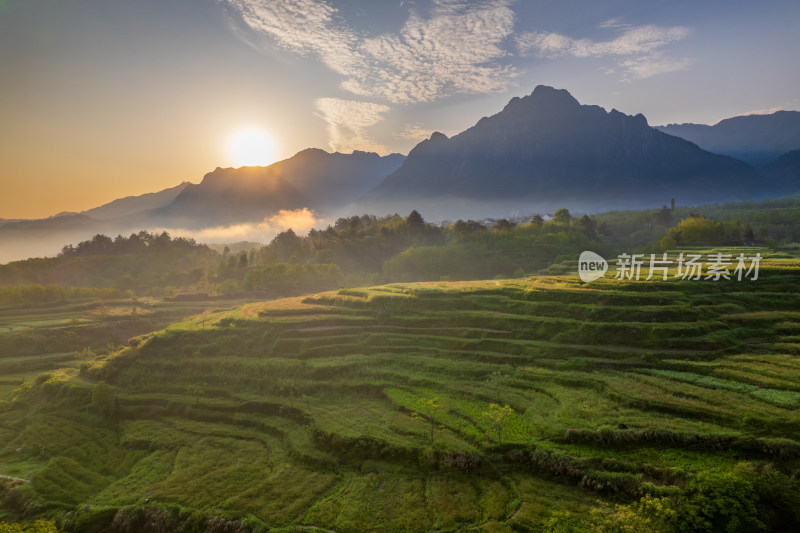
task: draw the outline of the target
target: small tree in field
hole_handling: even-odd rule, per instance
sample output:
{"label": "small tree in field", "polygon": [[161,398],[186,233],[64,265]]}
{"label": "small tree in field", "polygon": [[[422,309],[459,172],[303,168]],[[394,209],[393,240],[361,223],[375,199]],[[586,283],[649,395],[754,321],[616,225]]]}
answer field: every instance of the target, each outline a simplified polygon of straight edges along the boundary
{"label": "small tree in field", "polygon": [[190,395],[195,397],[195,403],[198,407],[200,404],[200,400],[201,396],[205,393],[205,389],[201,385],[193,383],[186,386],[186,393]]}
{"label": "small tree in field", "polygon": [[482,412],[482,415],[493,429],[496,432],[498,444],[502,444],[502,435],[504,430],[514,411],[508,404],[503,405],[491,403],[488,410]]}
{"label": "small tree in field", "polygon": [[437,424],[436,419],[436,415],[443,413],[444,408],[437,398],[420,398],[416,399],[413,406],[415,410],[411,412],[412,418],[424,418],[428,420],[430,425],[430,443],[434,444],[434,431]]}

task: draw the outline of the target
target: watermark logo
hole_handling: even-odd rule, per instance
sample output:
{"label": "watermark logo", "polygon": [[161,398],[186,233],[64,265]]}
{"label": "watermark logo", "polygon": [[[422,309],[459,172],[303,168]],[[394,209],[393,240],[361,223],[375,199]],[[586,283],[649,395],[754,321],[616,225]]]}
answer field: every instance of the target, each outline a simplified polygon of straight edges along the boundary
{"label": "watermark logo", "polygon": [[[660,255],[654,254],[631,254],[623,253],[618,255],[613,278],[621,280],[634,280],[659,278],[664,281],[671,277],[686,280],[710,280],[717,281],[721,279],[742,281],[743,279],[758,280],[759,268],[762,257],[760,253],[750,257],[740,253],[737,257],[731,254],[719,253],[708,254],[704,261],[701,254],[681,253],[673,259],[666,252]],[[604,277],[609,265],[603,257],[591,251],[585,251],[580,254],[578,268],[580,279],[586,283]],[[673,268],[672,274],[669,268]]]}
{"label": "watermark logo", "polygon": [[585,251],[580,254],[578,271],[580,278],[583,282],[588,283],[604,276],[608,269],[608,263],[603,257],[591,251]]}

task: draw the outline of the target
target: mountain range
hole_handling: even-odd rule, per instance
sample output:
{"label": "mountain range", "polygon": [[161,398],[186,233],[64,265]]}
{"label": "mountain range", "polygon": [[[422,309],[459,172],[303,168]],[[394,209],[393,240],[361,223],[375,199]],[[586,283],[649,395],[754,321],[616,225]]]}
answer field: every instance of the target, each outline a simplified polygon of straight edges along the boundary
{"label": "mountain range", "polygon": [[[400,153],[385,156],[356,150],[350,154],[329,153],[320,149],[306,149],[287,159],[265,167],[218,168],[206,174],[199,184],[187,184],[168,202],[158,208],[143,210],[128,218],[126,224],[196,229],[262,220],[280,211],[307,208],[324,215],[355,201],[366,191],[400,166],[404,158]],[[157,195],[162,195],[168,191],[162,191]]]}
{"label": "mountain range", "polygon": [[763,167],[785,153],[794,150],[800,149],[800,111],[781,111],[764,115],[748,115],[729,118],[712,125],[694,124],[670,124],[666,126],[655,126],[659,131],[680,137],[690,141],[710,152],[732,156],[747,162],[757,167]]}
{"label": "mountain range", "polygon": [[762,196],[774,192],[765,188],[760,173],[749,164],[728,156],[711,153],[686,140],[651,128],[643,115],[630,116],[615,110],[608,111],[598,106],[582,105],[566,91],[539,85],[529,96],[512,99],[500,113],[480,120],[474,126],[451,138],[437,132],[413,149],[400,167],[367,195],[367,200],[388,204],[400,200],[421,201],[433,199],[458,198],[469,201],[524,201],[537,205],[563,205],[588,204],[620,207],[667,202],[675,196],[685,203],[738,200]]}
{"label": "mountain range", "polygon": [[96,233],[116,234],[148,229],[196,230],[260,222],[283,210],[307,208],[325,218],[362,212],[406,212],[417,208],[429,219],[478,217],[516,212],[552,212],[560,206],[589,213],[607,209],[650,207],[668,203],[672,197],[684,205],[782,196],[800,191],[800,112],[781,111],[768,115],[735,117],[711,126],[688,124],[650,127],[642,114],[633,116],[593,105],[581,105],[568,91],[540,85],[528,96],[513,98],[500,112],[451,137],[436,132],[413,148],[406,157],[355,151],[349,155],[311,148],[266,167],[218,168],[204,176],[200,183],[184,183],[155,193],[123,198],[80,213],[65,213],[42,220],[0,220],[0,262],[42,254],[53,255],[66,243],[87,239]]}
{"label": "mountain range", "polygon": [[130,196],[115,200],[111,202],[80,213],[98,220],[110,220],[136,214],[144,211],[166,207],[171,204],[182,191],[192,184],[185,181],[178,185],[158,192],[144,194],[137,196]]}

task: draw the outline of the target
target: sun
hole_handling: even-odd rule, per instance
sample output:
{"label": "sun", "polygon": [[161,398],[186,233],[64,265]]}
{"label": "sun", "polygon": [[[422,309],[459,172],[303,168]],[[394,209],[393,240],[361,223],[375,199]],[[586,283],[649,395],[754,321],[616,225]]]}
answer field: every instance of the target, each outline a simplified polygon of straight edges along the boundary
{"label": "sun", "polygon": [[274,162],[277,156],[276,151],[275,144],[272,137],[262,129],[255,127],[238,130],[230,138],[228,144],[228,154],[235,167],[248,166],[265,166]]}

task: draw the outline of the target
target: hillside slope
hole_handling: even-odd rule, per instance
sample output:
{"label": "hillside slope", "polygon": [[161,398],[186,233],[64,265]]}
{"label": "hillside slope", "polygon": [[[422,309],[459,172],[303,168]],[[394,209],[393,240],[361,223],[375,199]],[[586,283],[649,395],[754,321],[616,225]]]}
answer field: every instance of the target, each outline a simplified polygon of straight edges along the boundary
{"label": "hillside slope", "polygon": [[182,181],[179,185],[156,192],[143,194],[138,196],[129,196],[117,199],[106,204],[81,212],[83,214],[98,220],[106,220],[128,216],[143,211],[161,208],[166,206],[173,202],[176,197],[191,183]]}
{"label": "hillside slope", "polygon": [[[523,281],[400,284],[264,302],[205,314],[136,340],[133,346],[82,366],[80,372],[54,372],[21,389],[0,414],[0,473],[32,480],[5,484],[11,513],[37,508],[39,515],[63,517],[66,510],[79,509],[65,524],[77,532],[100,527],[122,532],[142,523],[181,524],[192,516],[198,530],[255,530],[256,525],[319,527],[340,531],[461,529],[480,526],[492,531],[540,530],[547,525],[583,529],[620,520],[614,502],[634,502],[645,493],[674,508],[681,523],[698,531],[697,514],[719,531],[736,519],[749,528],[763,522],[772,530],[797,528],[800,487],[790,478],[800,454],[800,371],[796,258],[768,252],[758,281],[621,282],[609,279],[582,286],[575,277],[538,277]],[[714,507],[721,497],[729,506]]]}

